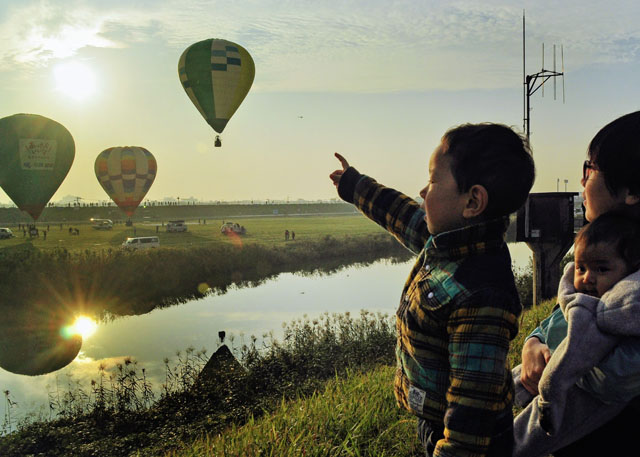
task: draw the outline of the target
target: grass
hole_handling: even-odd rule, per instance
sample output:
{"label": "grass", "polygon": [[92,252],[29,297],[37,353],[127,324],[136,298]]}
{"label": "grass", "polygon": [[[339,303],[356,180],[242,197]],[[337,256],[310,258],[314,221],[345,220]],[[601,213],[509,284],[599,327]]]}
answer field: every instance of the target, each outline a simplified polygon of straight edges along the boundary
{"label": "grass", "polygon": [[[234,425],[219,433],[209,434],[193,442],[184,443],[179,450],[167,452],[166,457],[297,456],[383,456],[412,457],[420,455],[421,450],[416,435],[416,422],[413,416],[396,407],[393,395],[393,379],[395,368],[391,366],[378,366],[366,372],[348,371],[345,377],[333,379],[320,390],[310,397],[281,402],[276,410],[257,419],[252,417],[244,425]],[[555,300],[550,300],[524,312],[521,318],[519,335],[513,342],[508,356],[512,367],[520,363],[522,345],[527,335],[548,315],[555,304]]]}
{"label": "grass", "polygon": [[219,434],[209,435],[178,451],[171,451],[167,456],[176,457],[279,456],[283,457],[314,456],[415,456],[419,448],[417,440],[406,438],[415,436],[416,420],[396,407],[392,389],[394,368],[387,366],[378,366],[366,372],[349,370],[344,377],[337,377],[331,380],[321,389],[309,397],[280,402],[275,411],[258,419],[251,417],[246,424],[241,426],[233,425]]}
{"label": "grass", "polygon": [[230,285],[252,285],[283,272],[295,272],[333,271],[351,263],[368,263],[384,257],[394,257],[405,261],[411,254],[383,231],[358,236],[346,235],[323,235],[318,231],[313,237],[287,242],[244,242],[240,245],[224,240],[192,247],[152,249],[130,253],[119,250],[83,251],[23,249],[17,250],[0,250],[0,295],[4,298],[1,308],[13,311],[39,306],[53,309],[66,308],[76,312],[98,316],[105,312],[115,315],[143,314],[159,306],[166,306],[202,296],[210,291],[224,292]]}
{"label": "grass", "polygon": [[149,397],[150,388],[145,380],[144,369],[129,359],[108,372],[103,368],[90,386],[79,386],[69,380],[67,391],[50,393],[50,407],[55,409],[52,421],[20,422],[17,431],[0,439],[0,455],[32,455],[47,451],[47,456],[63,456],[82,448],[87,455],[120,456],[144,448],[145,455],[157,455],[181,442],[188,442],[209,431],[222,431],[227,425],[244,423],[251,417],[257,417],[277,407],[281,401],[312,395],[323,387],[323,382],[336,376],[342,377],[347,370],[364,371],[381,363],[388,364],[393,360],[394,334],[392,318],[387,315],[363,312],[358,316],[325,314],[317,320],[299,319],[285,326],[283,341],[267,340],[266,346],[257,347],[255,338],[240,348],[237,356],[242,362],[242,368],[234,361],[216,356],[217,363],[200,373],[206,357],[192,348],[180,353],[177,365],[166,361],[167,368],[161,396],[151,407],[144,405]]}
{"label": "grass", "polygon": [[[167,379],[162,398],[152,404],[143,369],[130,360],[111,373],[100,372],[93,385],[83,388],[70,384],[68,391],[52,399],[53,421],[20,424],[19,430],[0,440],[0,454],[17,455],[163,455],[169,447],[181,447],[170,455],[412,455],[416,452],[415,419],[396,408],[392,395],[394,329],[379,318],[330,317],[319,321],[297,320],[285,332],[285,340],[263,348],[255,348],[255,340],[241,347],[237,355],[248,371],[239,378],[213,384],[199,383],[197,375],[205,356],[190,349],[173,369],[167,362]],[[214,288],[245,281],[254,282],[277,272],[341,267],[355,252],[361,262],[382,257],[377,247],[397,243],[374,224],[359,216],[233,218],[248,229],[245,237],[228,238],[219,233],[220,220],[190,225],[187,233],[172,234],[160,231],[161,249],[146,252],[122,253],[118,248],[123,239],[133,235],[133,228],[117,224],[112,231],[102,232],[80,225],[80,236],[68,235],[68,227],[51,226],[47,239],[0,240],[0,292],[7,303],[26,303],[10,293],[35,291],[28,284],[39,283],[46,285],[37,290],[66,304],[74,300],[87,304],[97,298],[98,307],[124,314],[146,312],[159,301],[176,300],[203,292],[197,287],[204,283]],[[519,362],[520,339],[549,312],[540,308],[523,316],[519,338],[509,355],[513,365]],[[136,225],[136,236],[155,234],[155,225]],[[284,229],[296,231],[296,241],[284,241]],[[12,398],[6,393],[5,403],[10,404]],[[34,315],[25,306],[22,313]]]}
{"label": "grass", "polygon": [[[167,374],[161,398],[150,406],[149,387],[144,376],[144,369],[130,359],[109,373],[102,371],[90,387],[81,388],[70,381],[66,392],[51,395],[56,417],[51,421],[18,424],[18,431],[0,439],[0,454],[15,455],[89,455],[116,456],[127,455],[150,456],[281,456],[307,455],[371,456],[376,455],[415,456],[419,449],[415,431],[415,418],[396,407],[393,397],[393,352],[395,337],[392,317],[364,312],[359,316],[326,314],[318,320],[298,319],[285,326],[283,341],[270,340],[262,347],[257,347],[255,338],[239,347],[236,355],[245,367],[230,377],[225,370],[213,374],[208,381],[198,376],[206,357],[192,348],[178,354],[178,364],[172,366],[167,359]],[[513,343],[510,353],[511,365],[519,363],[523,338],[552,310],[552,300],[522,314],[520,335]]]}
{"label": "grass", "polygon": [[[112,230],[93,230],[90,224],[49,224],[49,230],[45,241],[43,235],[30,239],[27,233],[26,238],[16,227],[12,226],[15,238],[0,240],[0,252],[7,250],[34,249],[45,251],[64,249],[69,252],[99,251],[112,249],[120,249],[122,243],[127,237],[159,235],[161,247],[178,248],[187,248],[208,246],[212,244],[251,245],[287,245],[302,241],[317,240],[327,236],[338,238],[346,236],[356,237],[376,233],[384,233],[383,229],[372,223],[362,215],[352,213],[342,216],[314,216],[260,217],[224,219],[207,219],[205,223],[198,224],[198,220],[188,221],[188,231],[180,233],[167,233],[161,222],[138,223],[129,228],[124,224],[115,224]],[[247,235],[240,237],[229,237],[219,233],[223,220],[236,222],[246,227]],[[285,242],[284,233],[288,229],[296,232],[296,240]],[[79,228],[80,235],[70,235],[69,227]],[[40,229],[46,229],[47,224],[38,224]]]}

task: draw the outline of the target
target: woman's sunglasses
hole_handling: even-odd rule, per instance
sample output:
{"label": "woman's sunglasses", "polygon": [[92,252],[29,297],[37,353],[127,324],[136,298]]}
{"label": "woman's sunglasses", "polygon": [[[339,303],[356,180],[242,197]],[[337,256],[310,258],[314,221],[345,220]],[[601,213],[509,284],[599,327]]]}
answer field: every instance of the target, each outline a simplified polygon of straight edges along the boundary
{"label": "woman's sunglasses", "polygon": [[593,171],[598,171],[599,169],[596,164],[589,160],[585,160],[583,164],[583,180],[588,180]]}

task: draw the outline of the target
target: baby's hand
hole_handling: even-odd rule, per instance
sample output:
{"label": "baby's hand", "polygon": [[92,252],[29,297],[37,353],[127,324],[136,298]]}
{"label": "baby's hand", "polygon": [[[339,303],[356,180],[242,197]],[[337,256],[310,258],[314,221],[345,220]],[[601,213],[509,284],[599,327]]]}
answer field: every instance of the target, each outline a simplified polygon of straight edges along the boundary
{"label": "baby's hand", "polygon": [[345,170],[349,168],[349,164],[347,160],[343,156],[336,152],[334,155],[340,162],[342,166],[342,170],[336,170],[330,174],[330,178],[335,186],[338,187],[341,178]]}

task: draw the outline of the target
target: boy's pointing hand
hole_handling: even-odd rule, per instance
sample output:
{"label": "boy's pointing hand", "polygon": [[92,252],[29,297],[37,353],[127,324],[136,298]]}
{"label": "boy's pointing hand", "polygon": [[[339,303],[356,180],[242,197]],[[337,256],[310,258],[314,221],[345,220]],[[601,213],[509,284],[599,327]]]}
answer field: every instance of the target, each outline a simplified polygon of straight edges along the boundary
{"label": "boy's pointing hand", "polygon": [[342,166],[342,170],[336,170],[330,174],[330,178],[335,186],[337,187],[344,172],[348,167],[349,169],[349,164],[347,160],[340,154],[336,152],[334,155],[340,162]]}

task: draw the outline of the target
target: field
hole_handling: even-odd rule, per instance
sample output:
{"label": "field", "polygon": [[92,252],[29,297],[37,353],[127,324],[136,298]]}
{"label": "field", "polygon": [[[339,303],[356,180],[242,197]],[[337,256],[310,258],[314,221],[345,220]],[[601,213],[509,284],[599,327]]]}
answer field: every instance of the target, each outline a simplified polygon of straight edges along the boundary
{"label": "field", "polygon": [[[203,219],[187,220],[188,231],[180,233],[168,233],[164,222],[140,222],[128,227],[124,223],[115,224],[112,230],[94,230],[89,223],[69,224],[65,223],[49,224],[46,240],[42,232],[47,228],[47,224],[38,224],[41,236],[31,238],[15,225],[9,226],[16,237],[10,239],[0,240],[0,250],[25,246],[45,251],[63,248],[71,252],[77,251],[119,249],[126,237],[158,235],[161,247],[203,247],[218,243],[278,245],[286,243],[284,230],[295,231],[295,239],[287,242],[318,240],[328,235],[338,238],[345,236],[357,236],[375,233],[382,233],[382,229],[361,215],[352,213],[348,215],[337,216],[333,215],[251,217],[227,219]],[[247,232],[243,237],[229,237],[220,233],[220,227],[224,221],[232,221],[244,226]],[[69,228],[78,228],[79,235],[70,234]]]}

